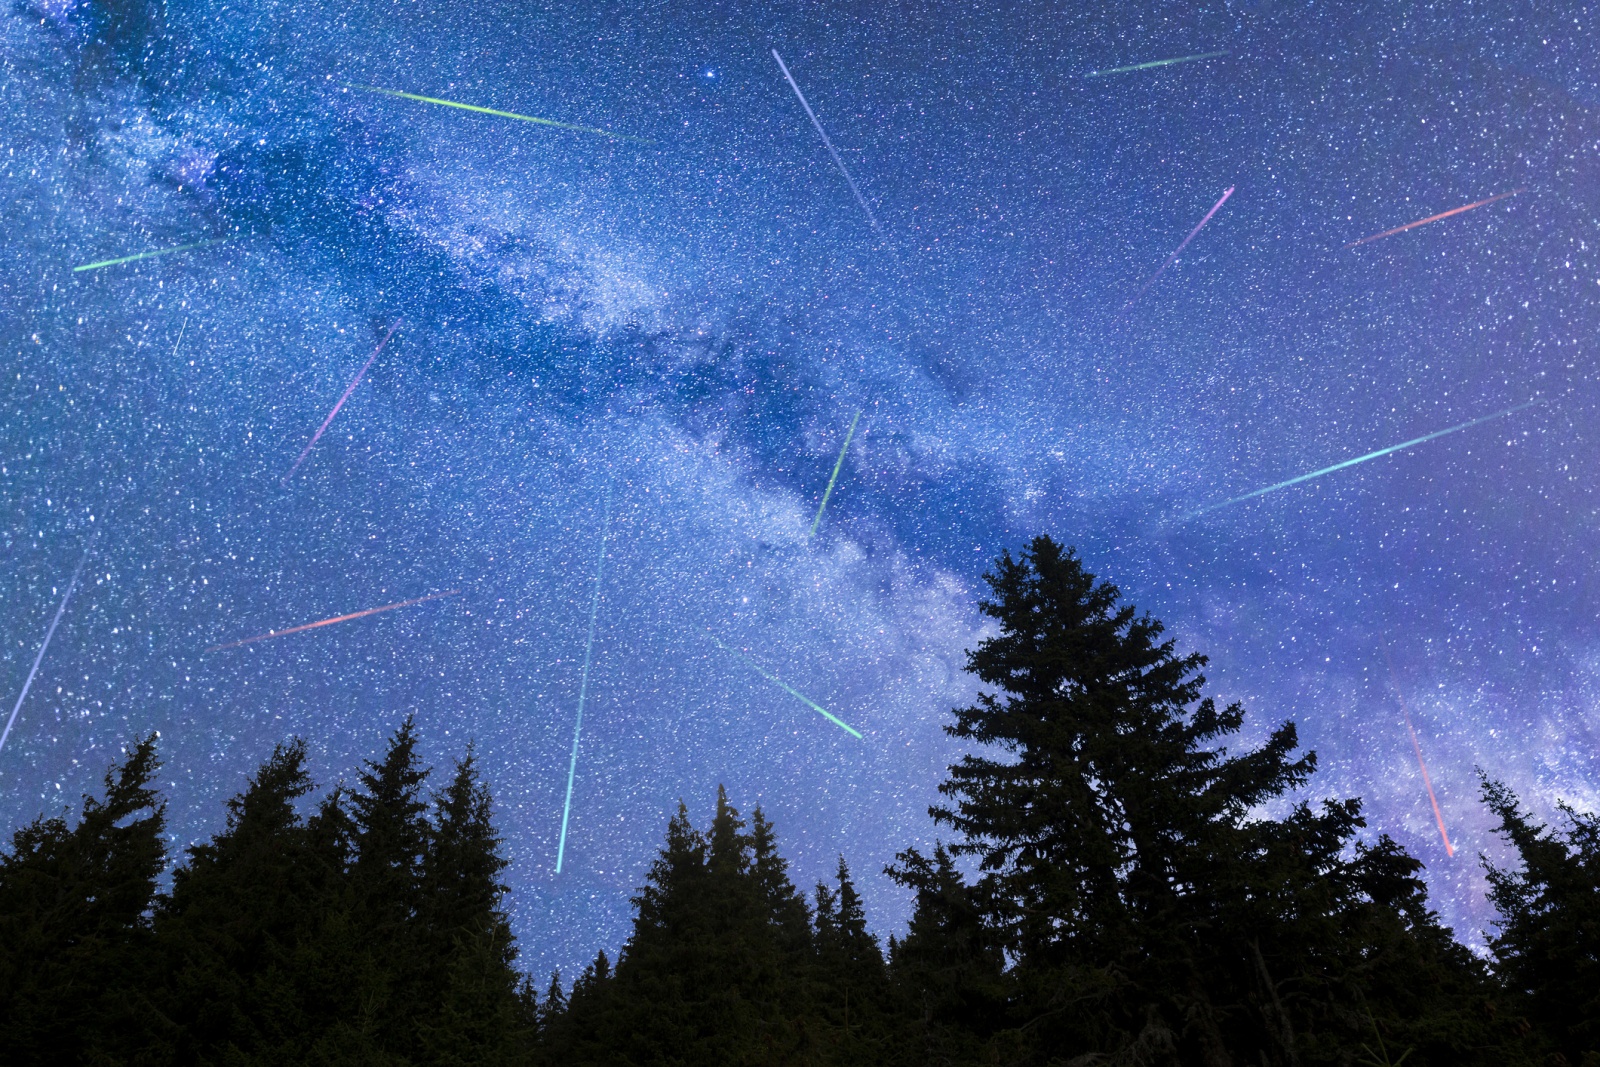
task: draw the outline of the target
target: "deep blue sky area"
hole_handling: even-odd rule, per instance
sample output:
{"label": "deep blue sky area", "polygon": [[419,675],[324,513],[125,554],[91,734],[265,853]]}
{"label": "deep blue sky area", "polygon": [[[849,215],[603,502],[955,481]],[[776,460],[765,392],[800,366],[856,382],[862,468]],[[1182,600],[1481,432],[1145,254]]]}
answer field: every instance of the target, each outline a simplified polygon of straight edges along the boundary
{"label": "deep blue sky area", "polygon": [[[743,808],[764,805],[804,885],[848,859],[881,935],[900,930],[909,901],[879,872],[898,850],[936,837],[926,810],[956,749],[940,728],[976,690],[962,665],[986,626],[975,605],[990,561],[1048,531],[1210,661],[1210,688],[1248,710],[1244,745],[1287,717],[1321,761],[1307,795],[1361,795],[1371,822],[1425,861],[1436,907],[1474,945],[1491,921],[1478,854],[1501,855],[1476,794],[1475,767],[1506,780],[1539,812],[1600,806],[1600,340],[1600,11],[1564,3],[609,4],[7,0],[0,26],[0,715],[9,716],[92,532],[98,538],[0,757],[0,820],[9,827],[78,802],[132,738],[159,730],[175,851],[217,830],[227,797],[281,739],[307,737],[319,782],[336,785],[413,713],[440,777],[472,741],[497,800],[524,966],[567,973],[624,939],[637,888],[680,796],[703,823],[719,782]],[[563,871],[554,872],[601,540],[605,555]],[[1259,488],[1535,400],[1536,405],[1252,499],[1193,514]],[[880,224],[875,232],[772,57],[778,49]],[[454,589],[458,595],[217,652],[215,645]],[[1456,852],[1446,855],[1407,731],[1403,695]],[[395,333],[291,479],[293,463],[395,321]],[[1231,197],[1130,310],[1124,307],[1230,186]],[[1515,196],[1352,248],[1360,238],[1510,191]],[[591,129],[536,124],[371,91],[425,95]],[[858,740],[760,675],[754,662],[861,732]],[[809,530],[853,418],[861,415],[815,537]],[[85,271],[83,264],[225,238],[222,242]],[[1217,51],[1210,58],[1093,77],[1105,69]]]}

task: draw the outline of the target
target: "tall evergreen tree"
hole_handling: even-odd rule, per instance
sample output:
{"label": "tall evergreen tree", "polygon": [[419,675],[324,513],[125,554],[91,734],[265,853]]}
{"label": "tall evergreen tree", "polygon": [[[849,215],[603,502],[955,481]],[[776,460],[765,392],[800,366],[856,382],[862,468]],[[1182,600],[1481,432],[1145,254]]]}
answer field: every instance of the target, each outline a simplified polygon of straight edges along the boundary
{"label": "tall evergreen tree", "polygon": [[310,831],[295,806],[313,787],[305,768],[306,744],[298,740],[277,747],[239,796],[229,799],[226,827],[209,842],[190,847],[188,862],[174,872],[172,893],[157,913],[156,935],[165,978],[162,994],[164,1014],[181,1027],[184,1036],[174,1057],[178,1063],[205,1063],[240,1057],[294,1058],[309,1049],[308,1038],[322,1029],[320,1018],[329,1006],[319,990],[307,989],[304,977],[318,970],[307,950],[319,942],[327,910],[335,903],[343,863],[328,864],[317,852]]}
{"label": "tall evergreen tree", "polygon": [[392,737],[381,762],[367,761],[349,801],[349,819],[354,832],[354,856],[347,881],[349,928],[338,933],[353,942],[351,982],[358,1007],[351,1019],[328,1038],[328,1055],[353,1058],[418,1057],[421,1051],[418,1023],[434,1008],[436,995],[427,982],[434,961],[420,919],[424,906],[422,886],[424,864],[431,834],[423,788],[430,772],[418,763],[415,721],[409,715]]}
{"label": "tall evergreen tree", "polygon": [[812,993],[813,1007],[819,1023],[836,1033],[839,1046],[833,1062],[882,1061],[885,1055],[881,1043],[886,1036],[882,1018],[888,1007],[888,987],[881,945],[867,927],[864,906],[842,855],[838,862],[834,887],[821,882],[816,886],[815,977]]}
{"label": "tall evergreen tree", "polygon": [[915,893],[913,911],[905,937],[891,941],[890,966],[893,983],[903,1008],[914,1020],[913,1031],[922,1060],[937,1062],[976,1059],[977,1049],[1005,1021],[1005,959],[997,935],[986,926],[985,910],[956,868],[948,850],[940,843],[930,859],[913,849],[901,853],[887,874]]}
{"label": "tall evergreen tree", "polygon": [[1064,1054],[1116,1055],[1131,1063],[1295,1064],[1348,1055],[1365,1020],[1358,1007],[1369,949],[1356,918],[1376,908],[1390,915],[1405,940],[1418,925],[1431,940],[1437,922],[1424,909],[1405,916],[1370,892],[1407,873],[1390,844],[1350,854],[1362,821],[1357,801],[1296,806],[1281,820],[1258,816],[1261,806],[1306,783],[1316,765],[1312,754],[1297,757],[1294,724],[1278,726],[1261,748],[1234,755],[1220,745],[1242,725],[1243,711],[1202,696],[1204,656],[1178,656],[1159,623],[1120,603],[1119,591],[1088,573],[1073,553],[1040,536],[1016,559],[1006,552],[988,578],[993,597],[979,604],[1000,629],[970,654],[969,668],[991,691],[957,713],[949,734],[980,747],[954,765],[940,791],[954,803],[933,809],[934,818],[962,835],[954,850],[978,857],[985,926],[999,933],[1010,962],[1012,1024],[1039,1062]]}
{"label": "tall evergreen tree", "polygon": [[492,798],[477,774],[474,756],[469,749],[446,790],[436,798],[434,827],[422,868],[422,909],[419,918],[430,966],[423,983],[438,994],[437,1008],[418,1022],[425,1061],[442,1065],[511,1063],[530,1042],[518,1000],[515,943],[501,902],[508,888],[499,881],[508,863],[501,853],[501,840],[492,823]]}
{"label": "tall evergreen tree", "polygon": [[85,796],[77,825],[70,827],[64,817],[40,818],[14,832],[11,851],[0,856],[0,1018],[0,1043],[7,1063],[16,1065],[109,1062],[125,1059],[129,1049],[163,1044],[177,1035],[152,1021],[144,990],[149,973],[150,914],[156,898],[156,881],[165,864],[164,827],[165,805],[151,786],[158,764],[153,735],[136,742],[106,775],[103,799]]}
{"label": "tall evergreen tree", "polygon": [[758,804],[752,815],[750,843],[751,853],[751,868],[757,892],[768,922],[775,933],[781,950],[791,962],[809,953],[811,942],[811,917],[804,899],[793,884],[788,873],[788,863],[778,852],[775,829]]}
{"label": "tall evergreen tree", "polygon": [[1489,941],[1497,971],[1510,996],[1511,1006],[1530,1020],[1555,1063],[1556,1056],[1572,1067],[1600,1067],[1600,816],[1560,805],[1569,827],[1563,833],[1536,822],[1505,784],[1483,777],[1483,798],[1500,822],[1497,830],[1518,852],[1521,870],[1500,869],[1484,861],[1490,884],[1490,896],[1499,913],[1498,934]]}

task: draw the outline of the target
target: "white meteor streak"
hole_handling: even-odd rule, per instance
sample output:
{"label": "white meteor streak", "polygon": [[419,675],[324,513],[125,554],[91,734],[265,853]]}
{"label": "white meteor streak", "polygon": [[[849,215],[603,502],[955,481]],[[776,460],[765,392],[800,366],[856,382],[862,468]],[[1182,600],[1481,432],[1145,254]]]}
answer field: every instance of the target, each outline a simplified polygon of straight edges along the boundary
{"label": "white meteor streak", "polygon": [[3,732],[0,732],[0,751],[2,751],[18,717],[21,708],[65,610],[69,603],[84,567],[91,553],[98,534],[96,529],[73,573],[65,594],[51,622]]}
{"label": "white meteor streak", "polygon": [[832,159],[847,182],[858,203],[867,217],[875,233],[882,234],[881,228],[853,178],[845,166],[838,152],[776,49],[772,49],[772,53],[784,75],[820,136]]}
{"label": "white meteor streak", "polygon": [[587,687],[592,659],[592,649],[602,586],[604,565],[611,513],[611,484],[608,480],[599,557],[592,599],[585,653],[581,676],[580,691],[574,730],[555,873],[561,873],[568,828]]}

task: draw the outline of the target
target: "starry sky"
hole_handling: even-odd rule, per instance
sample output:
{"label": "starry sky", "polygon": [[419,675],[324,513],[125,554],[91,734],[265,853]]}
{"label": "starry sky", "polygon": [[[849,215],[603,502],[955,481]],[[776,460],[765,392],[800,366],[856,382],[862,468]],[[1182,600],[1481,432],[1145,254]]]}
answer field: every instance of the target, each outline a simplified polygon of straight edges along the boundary
{"label": "starry sky", "polygon": [[[926,810],[955,749],[940,727],[974,692],[964,655],[988,631],[975,603],[994,556],[1048,531],[1210,661],[1211,691],[1247,706],[1246,745],[1287,717],[1321,761],[1307,795],[1362,795],[1372,824],[1425,860],[1436,906],[1465,942],[1480,943],[1489,920],[1478,853],[1503,857],[1476,796],[1475,767],[1506,780],[1539,812],[1600,805],[1600,436],[1593,370],[1600,313],[1600,15],[1580,5],[1518,3],[592,4],[19,0],[0,14],[0,713],[8,715],[86,545],[94,549],[0,758],[0,810],[8,827],[79,802],[130,739],[159,730],[174,849],[216,831],[222,803],[282,738],[305,736],[319,783],[344,781],[415,713],[427,762],[443,771],[473,742],[498,804],[524,966],[568,973],[627,936],[629,904],[680,796],[703,823],[719,782],[740,806],[764,805],[803,885],[849,860],[880,934],[900,929],[909,900],[879,872],[898,850],[935,839]],[[1195,517],[1208,504],[1536,399],[1541,403],[1403,451]],[[458,595],[228,650],[208,647],[452,589]],[[875,232],[772,57],[778,49],[880,224]],[[563,871],[554,871],[586,647],[592,654]],[[366,87],[431,96],[610,132],[607,136],[412,101]],[[1403,695],[1457,851],[1446,855],[1406,729]],[[1228,187],[1234,194],[1126,315],[1119,312]],[[1514,189],[1517,196],[1351,249],[1359,238]],[[394,334],[292,478],[295,459],[394,323]],[[755,663],[860,731],[857,739],[761,676]],[[849,427],[860,418],[816,536],[809,531]],[[219,243],[85,272],[74,266],[204,241]],[[1213,58],[1091,78],[1107,68],[1214,51]],[[592,648],[586,635],[604,546]]]}

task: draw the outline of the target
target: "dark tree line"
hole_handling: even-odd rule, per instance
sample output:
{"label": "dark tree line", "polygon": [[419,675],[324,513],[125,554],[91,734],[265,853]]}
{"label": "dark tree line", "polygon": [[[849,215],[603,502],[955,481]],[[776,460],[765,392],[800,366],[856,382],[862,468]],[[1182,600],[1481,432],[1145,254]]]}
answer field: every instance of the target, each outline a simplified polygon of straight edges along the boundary
{"label": "dark tree line", "polygon": [[971,749],[951,770],[933,817],[951,836],[930,854],[907,849],[887,872],[914,896],[910,925],[884,946],[873,934],[847,866],[805,895],[793,884],[773,827],[758,807],[746,819],[720,790],[711,823],[696,831],[681,804],[635,903],[634,929],[614,961],[603,952],[568,988],[556,976],[542,993],[517,970],[490,797],[468,753],[440,792],[429,794],[409,721],[355,785],[312,801],[303,743],[281,745],[229,805],[225,829],[184,856],[165,892],[158,889],[167,860],[154,738],[136,744],[75,821],[43,817],[18,830],[0,862],[0,1061],[8,1064],[645,1065],[1171,1065],[1272,1067],[1514,1064],[1600,1067],[1600,817],[1565,808],[1561,828],[1538,825],[1504,786],[1485,778],[1483,795],[1522,862],[1488,874],[1499,921],[1488,961],[1463,949],[1428,906],[1418,862],[1386,836],[1366,836],[1359,801],[1290,802],[1316,768],[1285,723],[1257,750],[1233,749],[1244,712],[1204,696],[1203,657],[1178,655],[1161,629],[1047,537],[997,561],[983,608],[1000,626],[969,658],[986,691],[947,728]]}

